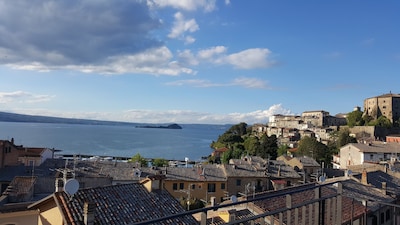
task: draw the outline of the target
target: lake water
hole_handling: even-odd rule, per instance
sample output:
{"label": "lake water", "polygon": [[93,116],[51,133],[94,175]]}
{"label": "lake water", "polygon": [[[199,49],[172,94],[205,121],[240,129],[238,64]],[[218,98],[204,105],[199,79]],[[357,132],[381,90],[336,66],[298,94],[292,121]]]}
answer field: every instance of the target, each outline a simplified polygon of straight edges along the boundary
{"label": "lake water", "polygon": [[15,145],[22,145],[28,147],[41,147],[54,148],[58,150],[62,150],[60,154],[79,154],[99,156],[107,156],[130,157],[138,153],[144,157],[149,158],[161,158],[175,160],[184,160],[186,156],[191,160],[200,161],[201,157],[210,155],[212,151],[210,144],[232,126],[228,125],[205,125],[179,124],[184,129],[137,128],[133,126],[117,125],[119,126],[95,125],[61,124],[35,123],[0,122],[0,139],[5,140],[11,140],[13,137]]}

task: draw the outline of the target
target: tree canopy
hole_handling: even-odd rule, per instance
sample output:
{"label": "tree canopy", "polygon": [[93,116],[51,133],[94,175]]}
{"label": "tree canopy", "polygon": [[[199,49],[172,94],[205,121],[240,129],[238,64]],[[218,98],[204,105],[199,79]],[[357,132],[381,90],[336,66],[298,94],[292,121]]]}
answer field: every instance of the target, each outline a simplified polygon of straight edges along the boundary
{"label": "tree canopy", "polygon": [[[227,163],[230,159],[235,158],[239,158],[244,155],[261,156],[259,157],[267,158],[276,159],[278,146],[277,142],[277,138],[275,135],[271,135],[270,137],[265,134],[263,136],[259,137],[252,135],[249,128],[246,123],[242,123],[234,125],[223,134],[219,136],[218,140],[215,142],[213,141],[211,145],[212,148],[218,148],[225,147],[229,149],[221,157],[220,161],[223,163]],[[217,159],[209,158],[209,160],[218,161]]]}
{"label": "tree canopy", "polygon": [[132,157],[129,161],[131,162],[138,163],[141,165],[139,166],[146,167],[147,165],[147,160],[138,153],[133,156]]}

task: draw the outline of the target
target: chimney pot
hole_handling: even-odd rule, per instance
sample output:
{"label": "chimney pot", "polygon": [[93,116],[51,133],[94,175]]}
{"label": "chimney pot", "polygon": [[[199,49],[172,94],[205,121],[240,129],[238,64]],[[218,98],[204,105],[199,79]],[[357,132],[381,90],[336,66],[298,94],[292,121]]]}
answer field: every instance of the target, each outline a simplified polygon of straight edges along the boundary
{"label": "chimney pot", "polygon": [[386,182],[382,182],[382,193],[385,195],[387,195],[387,183]]}
{"label": "chimney pot", "polygon": [[365,185],[368,185],[367,172],[365,168],[362,172],[361,183]]}
{"label": "chimney pot", "polygon": [[84,205],[84,224],[87,225],[93,225],[94,223],[95,203],[91,202],[85,202]]}

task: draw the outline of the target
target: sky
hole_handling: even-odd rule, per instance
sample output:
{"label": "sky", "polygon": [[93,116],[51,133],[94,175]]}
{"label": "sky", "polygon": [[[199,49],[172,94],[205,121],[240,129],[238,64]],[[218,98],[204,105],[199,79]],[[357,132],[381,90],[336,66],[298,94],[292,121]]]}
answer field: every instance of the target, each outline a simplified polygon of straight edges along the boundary
{"label": "sky", "polygon": [[78,1],[64,0],[22,0],[16,1],[0,0],[0,111],[26,114],[88,119],[148,123],[233,124],[244,122],[248,124],[267,123],[269,117],[275,114],[298,115],[305,111],[320,110],[328,111],[332,115],[351,112],[355,106],[363,107],[363,99],[387,93],[400,93],[400,1],[344,0],[331,1],[213,0],[85,0]]}

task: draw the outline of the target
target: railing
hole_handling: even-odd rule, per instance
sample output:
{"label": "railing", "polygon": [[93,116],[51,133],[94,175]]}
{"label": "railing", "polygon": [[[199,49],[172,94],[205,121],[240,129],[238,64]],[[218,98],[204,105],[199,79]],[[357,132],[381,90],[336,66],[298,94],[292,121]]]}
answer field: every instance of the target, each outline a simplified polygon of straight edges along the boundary
{"label": "railing", "polygon": [[[280,191],[256,195],[255,197],[249,196],[245,200],[241,201],[199,209],[155,219],[136,223],[133,225],[141,225],[158,223],[163,221],[200,213],[199,224],[202,225],[211,224],[210,219],[207,223],[208,214],[214,212],[223,210],[230,211],[235,211],[235,209],[245,208],[249,213],[244,217],[239,217],[234,214],[230,215],[228,221],[221,222],[218,224],[249,224],[272,225],[278,224],[315,225],[342,224],[342,184],[339,182],[335,182],[336,190],[322,195],[322,188],[329,185],[333,185],[335,183],[315,184],[310,184]],[[278,207],[271,210],[264,210],[262,203],[273,199],[280,199],[284,201],[283,207]],[[303,201],[294,200],[301,194],[306,192],[312,193],[313,196]],[[282,204],[282,201],[276,203]]]}

